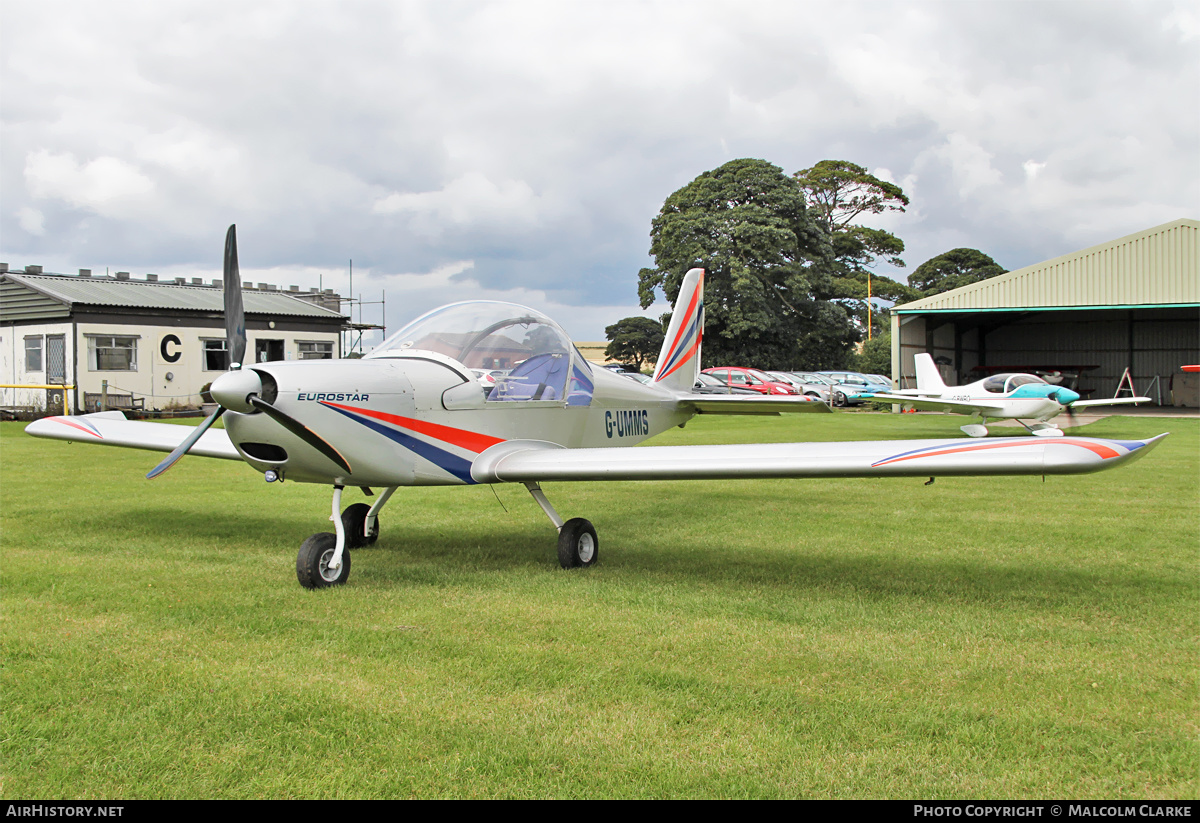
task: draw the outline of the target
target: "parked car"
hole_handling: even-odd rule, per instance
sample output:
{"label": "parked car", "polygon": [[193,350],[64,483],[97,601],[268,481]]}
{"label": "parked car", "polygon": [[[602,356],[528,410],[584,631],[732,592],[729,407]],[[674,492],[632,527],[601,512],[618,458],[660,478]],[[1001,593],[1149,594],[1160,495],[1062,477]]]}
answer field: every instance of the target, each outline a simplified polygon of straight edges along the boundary
{"label": "parked car", "polygon": [[891,387],[890,381],[887,381],[886,386],[880,384],[877,380],[873,379],[862,373],[847,371],[822,371],[821,373],[831,378],[844,386],[853,387],[865,403],[875,392],[884,391],[890,391]]}
{"label": "parked car", "polygon": [[644,384],[649,384],[654,381],[651,377],[639,372],[620,371],[616,373]]}
{"label": "parked car", "polygon": [[842,383],[824,373],[814,372],[791,372],[804,383],[823,383],[830,393],[830,404],[835,407],[856,406],[866,402],[866,398],[860,386]]}
{"label": "parked car", "polygon": [[831,384],[827,381],[806,382],[793,373],[770,371],[767,374],[798,389],[804,395],[827,403],[831,403]]}
{"label": "parked car", "polygon": [[756,395],[760,393],[750,389],[733,387],[719,380],[712,375],[702,372],[697,375],[697,379],[691,392],[702,394],[743,394]]}
{"label": "parked car", "polygon": [[879,385],[877,381],[861,373],[849,371],[822,371],[821,373],[826,375],[841,383],[861,387],[865,390],[870,391],[878,390],[873,387]]}
{"label": "parked car", "polygon": [[800,395],[800,391],[788,384],[774,380],[768,375],[760,370],[740,367],[718,367],[704,370],[704,373],[710,374],[724,384],[732,387],[749,389],[761,394],[770,395]]}

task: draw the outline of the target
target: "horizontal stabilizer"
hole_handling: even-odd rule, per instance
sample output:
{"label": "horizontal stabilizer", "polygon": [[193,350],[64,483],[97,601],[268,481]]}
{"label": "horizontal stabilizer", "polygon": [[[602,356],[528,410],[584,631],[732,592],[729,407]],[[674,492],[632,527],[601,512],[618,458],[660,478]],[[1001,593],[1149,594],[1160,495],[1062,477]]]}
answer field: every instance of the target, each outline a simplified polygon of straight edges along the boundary
{"label": "horizontal stabilizer", "polygon": [[[195,431],[193,426],[127,420],[119,410],[85,415],[47,417],[30,423],[25,429],[26,433],[36,437],[167,452],[171,452]],[[242,459],[223,429],[208,429],[189,450],[189,454],[217,458],[237,460]]]}
{"label": "horizontal stabilizer", "polygon": [[538,441],[507,441],[483,451],[471,466],[472,479],[480,483],[546,481],[601,481],[762,478],[1074,474],[1096,472],[1127,463],[1149,452],[1165,435],[1141,442],[1074,437],[1049,438],[1035,437],[994,438],[983,442],[972,439],[793,443],[621,448],[568,449]]}

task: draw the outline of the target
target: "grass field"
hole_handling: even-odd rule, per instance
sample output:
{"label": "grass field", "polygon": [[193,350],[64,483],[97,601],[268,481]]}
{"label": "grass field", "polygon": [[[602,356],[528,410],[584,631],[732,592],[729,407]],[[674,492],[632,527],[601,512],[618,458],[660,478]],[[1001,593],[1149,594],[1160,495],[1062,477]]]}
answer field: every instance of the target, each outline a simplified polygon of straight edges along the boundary
{"label": "grass field", "polygon": [[[233,462],[188,458],[155,483],[142,478],[161,455],[31,439],[15,424],[0,424],[0,513],[2,517],[2,796],[6,798],[612,797],[841,798],[1196,798],[1199,792],[1200,422],[1109,418],[1077,433],[1118,438],[1173,432],[1160,448],[1127,468],[1083,477],[838,480],[553,484],[546,491],[564,517],[587,516],[599,529],[601,560],[594,569],[567,572],[557,568],[553,528],[522,487],[412,489],[398,491],[385,513],[378,547],[355,551],[349,585],[312,593],[295,582],[295,550],[310,533],[328,530],[328,488],[274,483]],[[957,436],[957,417],[846,414],[817,419],[700,418],[651,442],[658,444]]]}

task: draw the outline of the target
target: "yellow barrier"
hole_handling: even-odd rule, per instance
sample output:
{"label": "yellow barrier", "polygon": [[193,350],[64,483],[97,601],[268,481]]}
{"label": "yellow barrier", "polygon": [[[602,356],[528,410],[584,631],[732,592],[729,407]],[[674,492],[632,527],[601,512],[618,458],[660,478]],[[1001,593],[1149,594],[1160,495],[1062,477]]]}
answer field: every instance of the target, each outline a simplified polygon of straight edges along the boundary
{"label": "yellow barrier", "polygon": [[65,394],[66,390],[75,388],[75,384],[0,384],[0,389],[42,389],[49,390],[60,389],[64,391],[63,403],[64,415],[70,416],[70,404]]}

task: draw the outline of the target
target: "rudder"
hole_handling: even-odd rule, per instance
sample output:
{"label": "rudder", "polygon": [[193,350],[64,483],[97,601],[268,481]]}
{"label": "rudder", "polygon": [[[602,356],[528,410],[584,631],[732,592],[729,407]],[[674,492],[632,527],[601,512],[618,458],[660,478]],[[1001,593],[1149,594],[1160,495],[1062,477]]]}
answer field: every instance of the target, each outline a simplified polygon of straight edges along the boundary
{"label": "rudder", "polygon": [[683,280],[675,305],[675,309],[657,361],[653,379],[655,383],[671,389],[690,392],[694,385],[700,366],[701,341],[704,321],[703,300],[704,269],[695,268],[688,271]]}

